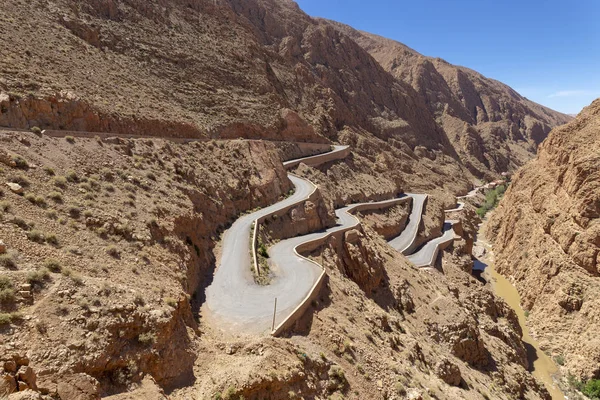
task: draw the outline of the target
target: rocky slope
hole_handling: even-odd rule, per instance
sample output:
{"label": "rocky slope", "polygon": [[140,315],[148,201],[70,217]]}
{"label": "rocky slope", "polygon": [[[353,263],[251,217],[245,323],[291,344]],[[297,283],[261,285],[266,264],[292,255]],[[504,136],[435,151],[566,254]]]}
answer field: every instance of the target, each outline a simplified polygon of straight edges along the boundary
{"label": "rocky slope", "polygon": [[[310,254],[325,265],[329,277],[318,300],[285,340],[225,333],[199,312],[220,254],[220,236],[239,214],[277,201],[292,189],[280,161],[304,155],[303,149],[277,141],[335,142],[352,146],[351,156],[314,168],[301,164],[294,172],[319,184],[319,196],[272,223],[271,228],[283,237],[332,224],[333,209],[352,202],[387,199],[404,190],[430,194],[419,238],[423,242],[440,231],[445,207],[454,205],[454,193],[468,191],[473,176],[491,175],[503,169],[493,164],[472,168],[424,96],[410,84],[388,72],[364,47],[328,22],[311,19],[289,0],[95,1],[35,0],[28,2],[8,1],[0,10],[0,126],[106,131],[166,137],[162,139],[132,139],[88,136],[59,138],[9,130],[0,131],[0,236],[8,250],[0,256],[0,397],[7,390],[32,388],[46,396],[65,399],[126,398],[231,398],[261,399],[350,397],[363,398],[546,398],[546,393],[530,375],[513,312],[469,275],[472,230],[445,252],[437,267],[444,273],[415,271],[402,256],[392,252],[374,230],[384,235],[400,230],[406,210],[396,209],[366,217],[368,225]],[[164,139],[179,136],[229,139],[180,143]],[[240,137],[271,141],[236,140]]]}
{"label": "rocky slope", "polygon": [[[249,141],[218,141],[178,144],[159,139],[55,138],[28,133],[2,132],[1,209],[0,237],[7,248],[1,258],[2,295],[0,331],[1,391],[34,389],[48,398],[95,399],[101,394],[115,399],[136,398],[203,398],[243,396],[247,399],[322,398],[341,395],[382,398],[426,397],[479,399],[483,397],[540,399],[547,393],[526,371],[527,363],[514,313],[469,274],[468,242],[457,242],[439,263],[444,273],[420,273],[387,246],[381,237],[369,228],[348,232],[340,242],[331,242],[311,255],[326,267],[329,278],[318,300],[285,340],[226,333],[198,313],[219,254],[218,237],[239,212],[275,202],[290,189],[279,159],[289,156],[269,143]],[[330,222],[319,196],[299,212],[290,211],[298,229],[317,229]],[[376,217],[364,215],[373,225],[396,230],[403,224],[402,209],[394,208]],[[437,212],[432,211],[423,232],[433,227]],[[297,147],[285,150],[298,156]],[[327,167],[317,170],[327,175]]]}
{"label": "rocky slope", "polygon": [[441,59],[424,56],[401,43],[375,35],[358,31],[348,26],[330,21],[333,26],[353,39],[380,63],[384,69],[400,80],[410,84],[419,95],[444,131],[467,168],[476,176],[489,178],[488,172],[502,172],[515,169],[531,158],[537,147],[553,127],[563,124],[571,120],[570,116],[556,112],[533,102],[521,96],[510,87],[467,68],[453,65]]}
{"label": "rocky slope", "polygon": [[517,173],[510,188],[489,221],[489,234],[494,237],[498,270],[514,281],[521,295],[524,308],[529,310],[529,323],[543,346],[554,355],[564,360],[564,369],[584,380],[600,376],[600,344],[597,333],[599,326],[596,318],[600,295],[600,172],[600,100],[596,100],[572,122],[554,130],[540,146],[538,157],[526,165]]}
{"label": "rocky slope", "polygon": [[[377,51],[364,40],[373,37],[340,30],[329,22],[311,19],[292,2],[265,0],[175,1],[169,2],[130,0],[121,2],[103,1],[36,0],[31,2],[10,2],[0,10],[0,50],[4,56],[0,62],[0,125],[21,128],[33,127],[181,136],[242,137],[313,141],[332,140],[345,143],[368,142],[368,148],[358,147],[355,152],[371,158],[374,150],[386,158],[428,157],[440,164],[459,164],[458,153],[469,171],[479,177],[509,169],[526,159],[552,126],[565,122],[567,117],[520,98],[510,89],[471,71],[433,62],[412,52],[410,57],[397,58],[391,64],[380,57],[380,53],[399,53],[394,48]],[[460,166],[442,172],[450,182],[465,173]],[[27,39],[31,37],[45,37],[45,42]],[[416,71],[408,80],[405,71]]]}

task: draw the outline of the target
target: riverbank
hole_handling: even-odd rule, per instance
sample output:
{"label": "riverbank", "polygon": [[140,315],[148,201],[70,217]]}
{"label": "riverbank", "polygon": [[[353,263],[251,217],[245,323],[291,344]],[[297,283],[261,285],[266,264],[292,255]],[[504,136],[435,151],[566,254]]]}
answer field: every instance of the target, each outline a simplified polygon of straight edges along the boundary
{"label": "riverbank", "polygon": [[482,223],[479,229],[474,254],[479,255],[475,262],[475,270],[481,271],[481,276],[486,282],[490,283],[495,294],[503,299],[516,313],[523,332],[522,339],[525,345],[530,366],[530,371],[534,377],[543,383],[554,400],[563,400],[567,398],[558,386],[557,382],[559,378],[559,369],[552,359],[545,354],[540,348],[538,343],[530,334],[526,321],[527,316],[525,311],[522,309],[520,296],[516,288],[503,276],[494,269],[494,256],[492,247],[486,240],[482,232],[484,231]]}

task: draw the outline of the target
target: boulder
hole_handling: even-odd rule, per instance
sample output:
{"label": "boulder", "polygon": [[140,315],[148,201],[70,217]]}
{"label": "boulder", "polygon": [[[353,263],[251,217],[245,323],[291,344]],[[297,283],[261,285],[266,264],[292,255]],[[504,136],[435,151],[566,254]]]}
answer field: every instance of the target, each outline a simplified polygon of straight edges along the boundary
{"label": "boulder", "polygon": [[100,399],[100,387],[99,382],[94,378],[84,373],[80,373],[67,376],[58,383],[57,390],[59,397],[63,400],[93,400]]}
{"label": "boulder", "polygon": [[4,361],[4,370],[9,373],[16,373],[17,369],[17,365],[15,361],[14,360]]}
{"label": "boulder", "polygon": [[17,375],[18,380],[20,381],[19,385],[19,389],[21,389],[22,382],[26,383],[28,387],[34,390],[38,389],[37,388],[36,383],[36,375],[32,368],[24,365],[19,368]]}
{"label": "boulder", "polygon": [[8,396],[8,400],[41,400],[43,399],[40,393],[30,390],[24,390],[26,391],[21,391],[17,393],[14,393]]}
{"label": "boulder", "polygon": [[2,376],[0,376],[0,398],[4,398],[10,394],[15,392],[17,390],[16,381],[15,379],[12,375],[6,374]]}
{"label": "boulder", "polygon": [[12,192],[13,192],[20,195],[21,194],[23,194],[24,190],[22,186],[17,183],[11,182],[7,182],[6,184]]}
{"label": "boulder", "polygon": [[442,380],[449,385],[454,386],[460,385],[462,378],[460,370],[458,366],[452,362],[446,359],[443,359],[436,364],[435,369],[435,374]]}

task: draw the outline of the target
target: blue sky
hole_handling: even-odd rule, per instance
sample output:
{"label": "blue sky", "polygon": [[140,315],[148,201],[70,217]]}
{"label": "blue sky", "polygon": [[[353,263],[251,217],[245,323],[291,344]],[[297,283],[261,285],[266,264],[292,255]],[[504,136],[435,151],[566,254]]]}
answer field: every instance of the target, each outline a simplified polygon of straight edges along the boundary
{"label": "blue sky", "polygon": [[440,57],[454,64],[463,65],[509,85],[525,97],[559,111],[574,114],[600,96],[600,0],[549,1],[533,0],[352,0],[296,0],[300,7],[311,16],[328,18],[348,24],[356,28],[397,40],[427,56]]}

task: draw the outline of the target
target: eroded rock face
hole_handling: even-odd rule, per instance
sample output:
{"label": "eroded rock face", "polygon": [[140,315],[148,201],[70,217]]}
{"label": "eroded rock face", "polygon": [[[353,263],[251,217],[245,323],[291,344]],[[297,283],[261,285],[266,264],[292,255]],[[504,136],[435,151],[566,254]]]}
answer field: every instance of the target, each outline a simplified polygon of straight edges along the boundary
{"label": "eroded rock face", "polygon": [[454,386],[458,386],[461,382],[461,374],[460,370],[458,366],[452,362],[448,360],[441,360],[436,364],[435,368],[435,372],[438,377],[448,384]]}
{"label": "eroded rock face", "polygon": [[540,146],[538,157],[519,171],[497,210],[491,216],[487,232],[494,240],[498,271],[513,278],[530,316],[529,320],[541,344],[555,354],[565,357],[565,366],[570,372],[586,379],[599,374],[600,355],[596,349],[600,348],[597,334],[598,322],[589,314],[599,306],[600,282],[600,197],[600,101],[596,100],[579,115],[576,120],[563,127],[555,129]]}
{"label": "eroded rock face", "polygon": [[98,381],[90,376],[85,374],[73,374],[75,375],[66,376],[57,384],[57,392],[61,399],[62,400],[95,400],[100,399],[100,386]]}
{"label": "eroded rock face", "polygon": [[455,356],[477,367],[483,367],[488,364],[489,358],[475,320],[460,311],[457,311],[450,315],[443,316],[442,320],[428,323],[428,328],[431,336],[438,342],[447,344]]}
{"label": "eroded rock face", "polygon": [[[522,166],[534,154],[537,146],[550,132],[551,128],[568,122],[571,118],[566,115],[551,111],[522,97],[511,88],[496,81],[489,80],[469,69],[453,65],[441,59],[427,57],[400,43],[368,33],[358,31],[346,25],[329,21],[335,27],[349,36],[374,57],[384,69],[411,86],[420,97],[424,99],[430,112],[438,118],[452,145],[470,172],[479,177],[491,177],[490,170],[499,173]],[[510,150],[506,143],[519,147],[523,151],[515,152]],[[419,156],[428,157],[428,153],[417,147]]]}

